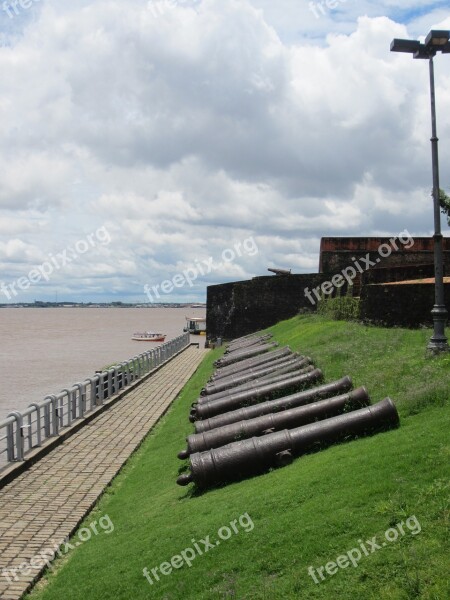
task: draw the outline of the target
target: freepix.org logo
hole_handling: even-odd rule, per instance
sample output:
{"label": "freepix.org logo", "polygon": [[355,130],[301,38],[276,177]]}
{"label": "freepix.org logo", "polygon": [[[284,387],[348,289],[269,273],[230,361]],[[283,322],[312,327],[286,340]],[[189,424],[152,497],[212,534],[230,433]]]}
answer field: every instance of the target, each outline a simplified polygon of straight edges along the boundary
{"label": "freepix.org logo", "polygon": [[105,246],[111,243],[111,236],[104,225],[94,232],[79,240],[72,246],[65,248],[55,256],[52,254],[48,254],[48,260],[30,270],[27,275],[20,277],[15,281],[9,284],[0,281],[0,291],[9,300],[17,297],[21,291],[26,291],[32,286],[38,284],[43,281],[48,282],[55,271],[62,269],[76,260],[81,256],[97,246]]}
{"label": "freepix.org logo", "polygon": [[341,569],[345,569],[351,566],[356,569],[363,557],[367,557],[376,552],[395,542],[400,538],[406,536],[408,532],[414,536],[418,535],[422,530],[420,522],[414,514],[404,521],[399,522],[396,526],[390,528],[384,532],[384,537],[379,539],[376,535],[364,542],[362,539],[358,540],[359,545],[338,556],[335,560],[318,567],[308,566],[308,574],[313,580],[315,584],[319,584],[329,576],[333,576]]}
{"label": "freepix.org logo", "polygon": [[335,290],[344,286],[346,282],[351,286],[355,278],[369,269],[375,267],[381,263],[383,259],[390,257],[393,252],[401,250],[399,244],[409,250],[415,242],[409,231],[405,230],[397,236],[390,238],[388,243],[384,243],[379,246],[377,250],[378,257],[373,258],[369,252],[365,257],[358,258],[352,257],[352,264],[333,276],[331,280],[322,282],[322,284],[311,290],[307,286],[303,292],[305,296],[313,306],[325,296],[331,296]]}
{"label": "freepix.org logo", "polygon": [[143,575],[151,586],[162,579],[160,577],[171,575],[174,571],[182,568],[185,566],[191,568],[194,560],[198,557],[218,548],[223,541],[227,541],[235,535],[239,535],[241,531],[249,534],[254,528],[254,524],[252,519],[248,513],[244,513],[232,521],[227,525],[220,528],[217,532],[218,539],[212,540],[209,534],[202,540],[191,539],[191,545],[183,550],[178,554],[171,557],[170,561],[165,561],[158,566],[151,569],[143,568]]}
{"label": "freepix.org logo", "polygon": [[187,285],[192,288],[195,282],[200,276],[204,277],[212,272],[220,269],[227,264],[233,263],[236,259],[245,255],[252,257],[259,253],[259,249],[253,237],[249,237],[242,242],[238,242],[231,248],[227,248],[221,252],[221,262],[215,263],[213,256],[203,260],[197,260],[190,266],[181,272],[176,274],[170,279],[165,280],[159,284],[151,286],[147,283],[144,287],[144,291],[150,302],[152,303],[161,298],[161,294],[171,294],[176,288],[179,289]]}
{"label": "freepix.org logo", "polygon": [[40,0],[5,0],[2,5],[3,11],[7,14],[10,19],[12,19],[20,15],[22,11],[30,9],[34,3],[40,2]]}
{"label": "freepix.org logo", "polygon": [[44,548],[37,554],[32,557],[29,561],[26,561],[15,567],[4,568],[1,574],[10,584],[19,580],[20,577],[27,577],[33,574],[33,570],[37,573],[46,565],[51,571],[53,567],[52,562],[56,557],[63,557],[72,550],[91,539],[92,535],[98,535],[102,532],[108,535],[114,531],[114,525],[110,517],[106,514],[97,520],[95,520],[87,526],[80,528],[77,533],[78,542],[75,537],[70,543],[68,536],[63,540],[56,542],[53,546]]}

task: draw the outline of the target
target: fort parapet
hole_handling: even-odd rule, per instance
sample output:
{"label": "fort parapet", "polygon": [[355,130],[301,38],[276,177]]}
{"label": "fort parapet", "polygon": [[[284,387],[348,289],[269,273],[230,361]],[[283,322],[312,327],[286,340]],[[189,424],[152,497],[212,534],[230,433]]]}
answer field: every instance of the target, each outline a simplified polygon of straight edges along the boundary
{"label": "fort parapet", "polygon": [[[414,243],[405,243],[393,237],[325,237],[321,239],[319,273],[293,275],[256,277],[250,280],[209,286],[207,292],[207,330],[209,339],[218,338],[231,339],[257,331],[294,316],[300,312],[315,311],[318,304],[312,304],[305,295],[305,289],[312,290],[358,262],[363,265],[367,256],[373,264],[369,269],[357,274],[353,282],[355,295],[361,295],[362,317],[369,321],[397,325],[414,326],[431,323],[430,312],[434,302],[434,286],[429,283],[419,292],[412,286],[390,285],[387,291],[382,293],[375,285],[404,281],[434,278],[434,251],[433,238],[414,238]],[[450,266],[450,238],[444,238],[444,263]],[[379,249],[384,245],[392,247],[390,255],[380,257]],[[420,301],[413,311],[407,308],[415,306],[411,294],[416,294]],[[346,293],[347,283],[341,289],[341,293]]]}

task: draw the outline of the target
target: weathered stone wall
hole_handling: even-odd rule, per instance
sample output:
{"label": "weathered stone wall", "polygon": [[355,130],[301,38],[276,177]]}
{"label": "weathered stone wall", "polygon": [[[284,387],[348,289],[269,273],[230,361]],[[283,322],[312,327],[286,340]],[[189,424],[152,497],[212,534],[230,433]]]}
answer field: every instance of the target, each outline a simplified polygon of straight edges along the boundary
{"label": "weathered stone wall", "polygon": [[[397,240],[398,251],[393,250],[389,257],[380,258],[378,250],[382,244],[391,245],[390,238],[373,237],[367,238],[322,238],[321,242],[319,271],[326,273],[337,273],[354,264],[353,258],[359,260],[369,254],[371,261],[379,260],[374,268],[383,268],[399,266],[434,264],[434,243],[433,238],[414,238],[414,245],[408,248]],[[450,264],[450,238],[443,238],[445,261]]]}
{"label": "weathered stone wall", "polygon": [[[434,283],[394,284],[387,285],[381,284],[366,285],[362,288],[361,299],[361,318],[372,323],[390,326],[415,327],[422,325],[432,325],[431,311],[434,305],[435,297],[435,288]],[[450,284],[445,284],[445,301],[447,309],[450,310]]]}
{"label": "weathered stone wall", "polygon": [[219,337],[230,339],[248,334],[273,325],[282,320],[293,317],[301,310],[315,310],[316,308],[304,295],[305,288],[313,289],[328,279],[328,275],[321,274],[258,277],[248,281],[230,283],[207,287],[207,333],[209,340]]}
{"label": "weathered stone wall", "polygon": [[[257,277],[251,280],[207,287],[207,332],[209,340],[218,337],[230,339],[254,332],[296,315],[299,311],[317,309],[305,296],[305,288],[313,289],[342,271],[360,261],[361,268],[365,268],[364,258],[369,254],[372,261],[379,259],[375,267],[354,278],[354,294],[361,294],[365,318],[372,321],[395,325],[415,326],[426,321],[434,301],[434,285],[417,286],[396,286],[376,286],[368,284],[434,277],[434,244],[432,238],[414,238],[414,244],[409,248],[397,240],[398,252],[393,249],[389,257],[380,258],[378,250],[382,244],[391,245],[390,238],[371,237],[367,238],[322,238],[321,245],[319,274]],[[450,238],[444,238],[444,259],[450,272]],[[341,290],[342,295],[346,293],[346,285]],[[408,242],[406,235],[402,241]],[[418,299],[413,298],[418,293]]]}
{"label": "weathered stone wall", "polygon": [[361,282],[362,286],[379,283],[383,283],[434,278],[434,263],[424,265],[400,266],[384,268],[377,268],[371,269],[361,275]]}

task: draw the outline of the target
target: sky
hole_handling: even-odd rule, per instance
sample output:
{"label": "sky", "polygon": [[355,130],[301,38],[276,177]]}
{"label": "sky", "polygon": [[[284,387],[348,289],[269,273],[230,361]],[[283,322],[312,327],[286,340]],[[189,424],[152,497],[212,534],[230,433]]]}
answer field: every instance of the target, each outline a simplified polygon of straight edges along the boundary
{"label": "sky", "polygon": [[[66,301],[205,302],[207,285],[266,275],[269,267],[291,269],[293,273],[318,272],[320,238],[324,236],[394,236],[406,230],[414,237],[433,234],[428,62],[389,52],[392,38],[423,39],[430,29],[450,29],[449,0],[360,0],[276,0],[0,0],[0,302]],[[442,189],[450,189],[450,56],[440,54],[435,61]],[[443,218],[444,235],[450,234]]]}

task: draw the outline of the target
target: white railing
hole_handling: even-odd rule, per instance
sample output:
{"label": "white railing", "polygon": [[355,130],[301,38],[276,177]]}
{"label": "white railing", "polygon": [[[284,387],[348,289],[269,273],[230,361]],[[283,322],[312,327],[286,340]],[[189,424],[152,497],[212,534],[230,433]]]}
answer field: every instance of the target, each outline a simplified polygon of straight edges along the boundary
{"label": "white railing", "polygon": [[23,411],[12,411],[5,420],[0,421],[0,472],[11,463],[24,461],[26,456],[30,451],[40,447],[46,439],[59,436],[67,428],[104,404],[104,402],[167,361],[190,344],[190,333],[184,334],[151,350],[138,355],[127,361],[114,366],[103,372],[97,372],[94,376],[63,390],[57,395],[49,395],[41,403],[33,403]]}

